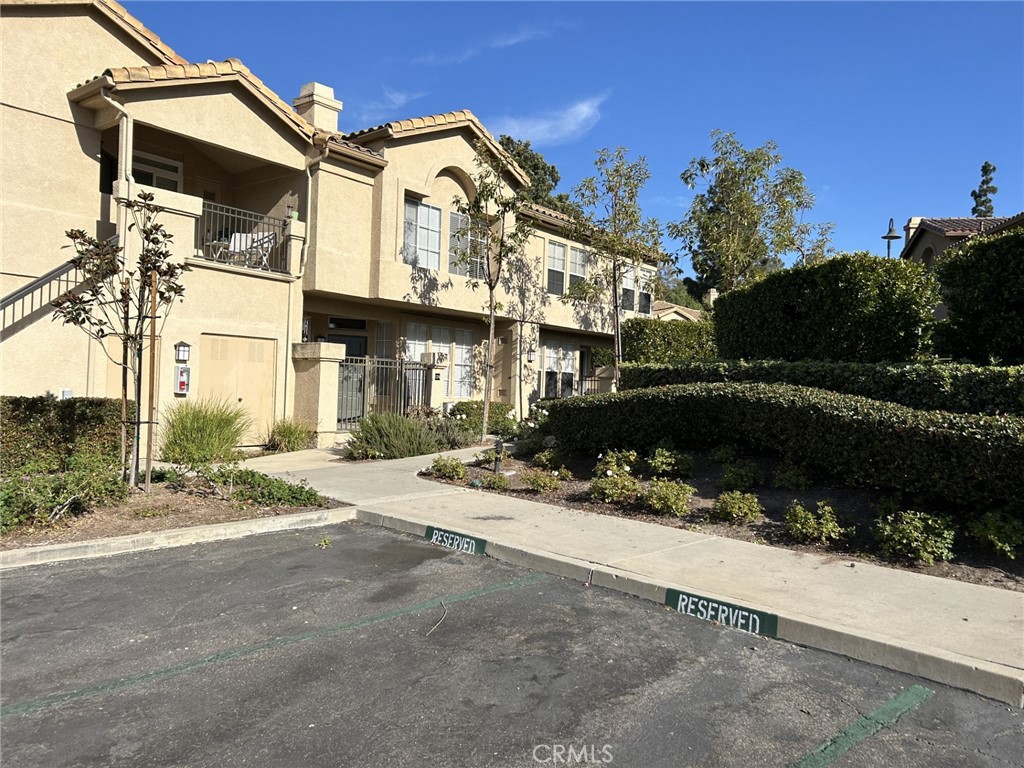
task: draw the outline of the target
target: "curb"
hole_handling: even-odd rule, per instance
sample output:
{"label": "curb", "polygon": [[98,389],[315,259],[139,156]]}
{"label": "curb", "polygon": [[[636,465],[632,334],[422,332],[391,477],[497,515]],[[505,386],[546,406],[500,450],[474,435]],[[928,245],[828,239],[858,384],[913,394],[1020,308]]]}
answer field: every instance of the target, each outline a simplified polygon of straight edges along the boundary
{"label": "curb", "polygon": [[[777,615],[777,627],[773,638],[802,646],[829,652],[969,691],[1018,708],[1024,708],[1024,670],[909,643],[895,644],[892,638],[852,632],[806,616],[782,613]],[[606,588],[665,605],[667,592],[678,590],[724,604],[730,604],[732,598],[703,590],[697,585],[659,583],[632,572],[601,564],[535,549],[487,540],[482,554],[506,562],[592,585]],[[354,518],[360,522],[422,537],[439,528],[415,519],[402,518],[358,507]],[[768,605],[749,606],[752,611],[769,612]],[[459,532],[462,536],[476,537],[475,532]]]}
{"label": "curb", "polygon": [[96,558],[142,551],[184,546],[201,543],[239,538],[259,534],[326,526],[355,520],[355,509],[348,506],[287,515],[184,528],[172,529],[157,532],[12,550],[0,553],[0,571],[22,567],[74,560]]}

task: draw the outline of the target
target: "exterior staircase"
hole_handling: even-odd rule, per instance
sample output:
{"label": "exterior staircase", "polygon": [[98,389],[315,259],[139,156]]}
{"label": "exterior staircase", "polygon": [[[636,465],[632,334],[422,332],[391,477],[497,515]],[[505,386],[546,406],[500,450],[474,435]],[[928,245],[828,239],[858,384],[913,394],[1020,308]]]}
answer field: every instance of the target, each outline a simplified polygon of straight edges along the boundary
{"label": "exterior staircase", "polygon": [[66,262],[19,289],[0,299],[0,343],[46,316],[52,315],[53,309],[52,302],[60,296],[78,287],[82,281],[80,271],[70,262]]}

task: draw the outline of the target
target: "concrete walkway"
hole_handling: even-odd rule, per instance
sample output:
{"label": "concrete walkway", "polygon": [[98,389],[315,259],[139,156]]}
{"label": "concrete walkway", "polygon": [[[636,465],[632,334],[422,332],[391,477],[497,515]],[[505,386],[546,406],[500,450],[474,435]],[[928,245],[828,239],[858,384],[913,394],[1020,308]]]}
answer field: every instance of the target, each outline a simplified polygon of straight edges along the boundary
{"label": "concrete walkway", "polygon": [[[429,465],[433,457],[362,463],[345,462],[332,450],[315,450],[250,459],[245,466],[292,480],[305,480],[322,493],[353,505],[357,520],[423,536],[429,526],[485,540],[488,556],[662,602],[688,613],[800,644],[841,654],[971,691],[1024,708],[1024,593],[957,582],[828,555],[812,555],[631,520],[591,514],[502,495],[444,485],[416,476],[418,470]],[[448,452],[468,461],[478,449]]]}

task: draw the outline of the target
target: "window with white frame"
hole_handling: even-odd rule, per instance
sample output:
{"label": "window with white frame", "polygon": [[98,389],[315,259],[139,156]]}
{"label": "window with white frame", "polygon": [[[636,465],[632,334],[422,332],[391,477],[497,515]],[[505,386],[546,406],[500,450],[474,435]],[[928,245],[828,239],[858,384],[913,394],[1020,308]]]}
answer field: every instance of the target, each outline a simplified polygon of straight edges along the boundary
{"label": "window with white frame", "polygon": [[565,343],[546,341],[544,345],[543,370],[541,372],[541,396],[545,398],[555,398],[568,397],[574,394],[576,371],[576,345],[569,343]]}
{"label": "window with white frame", "polygon": [[487,231],[482,225],[470,226],[470,215],[452,211],[450,215],[449,248],[449,272],[479,280],[485,280],[487,276],[484,261],[487,250]]}
{"label": "window with white frame", "polygon": [[181,192],[182,180],[182,163],[147,153],[141,152],[134,152],[132,156],[132,176],[135,182],[143,185],[174,192]]}
{"label": "window with white frame", "polygon": [[449,363],[445,383],[445,397],[467,398],[472,396],[474,381],[474,340],[472,331],[422,323],[410,322],[406,324],[405,349],[405,359],[417,362],[421,360],[420,355],[429,352],[436,358],[443,354]]}
{"label": "window with white frame", "polygon": [[377,358],[393,359],[395,354],[393,323],[386,321],[376,321],[375,353]]}
{"label": "window with white frame", "polygon": [[650,315],[652,311],[652,294],[655,277],[655,271],[644,268],[640,272],[640,283],[638,286],[638,306],[637,311],[641,314]]}
{"label": "window with white frame", "polygon": [[569,284],[570,288],[586,280],[588,255],[586,251],[581,248],[575,247],[570,247],[569,272]]}
{"label": "window with white frame", "polygon": [[549,240],[547,259],[547,292],[556,295],[562,295],[565,291],[566,248],[564,244]]}
{"label": "window with white frame", "polygon": [[430,270],[440,270],[441,217],[441,209],[408,197],[405,202],[403,260],[406,264]]}
{"label": "window with white frame", "polygon": [[620,308],[625,311],[631,311],[635,309],[635,268],[631,266],[626,266],[622,268],[621,279],[621,295]]}

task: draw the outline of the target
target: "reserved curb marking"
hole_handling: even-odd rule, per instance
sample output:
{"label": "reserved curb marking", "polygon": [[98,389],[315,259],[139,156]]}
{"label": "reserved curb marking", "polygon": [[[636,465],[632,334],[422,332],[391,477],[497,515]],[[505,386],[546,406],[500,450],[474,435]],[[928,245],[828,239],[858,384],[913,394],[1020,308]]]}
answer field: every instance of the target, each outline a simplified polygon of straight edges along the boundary
{"label": "reserved curb marking", "polygon": [[715,621],[742,631],[771,638],[777,638],[778,626],[778,615],[768,613],[669,588],[666,590],[665,605],[684,614],[708,621]]}
{"label": "reserved curb marking", "polygon": [[484,555],[487,543],[484,539],[432,526],[427,526],[424,537],[431,543],[453,550],[470,554]]}

